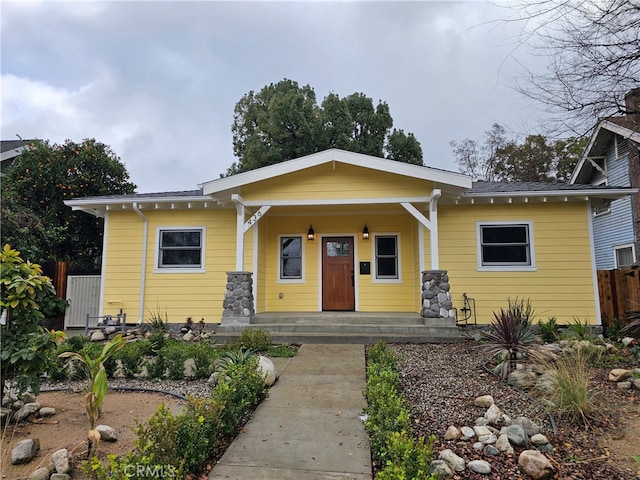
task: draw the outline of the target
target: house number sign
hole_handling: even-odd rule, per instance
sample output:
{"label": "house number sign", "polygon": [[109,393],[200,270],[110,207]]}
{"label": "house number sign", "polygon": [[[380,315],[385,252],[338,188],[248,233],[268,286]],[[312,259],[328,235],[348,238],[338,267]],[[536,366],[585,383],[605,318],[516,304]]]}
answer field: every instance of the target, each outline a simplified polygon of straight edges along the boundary
{"label": "house number sign", "polygon": [[262,206],[259,210],[246,221],[244,225],[244,232],[246,233],[254,224],[258,222],[261,217],[272,207],[270,206]]}

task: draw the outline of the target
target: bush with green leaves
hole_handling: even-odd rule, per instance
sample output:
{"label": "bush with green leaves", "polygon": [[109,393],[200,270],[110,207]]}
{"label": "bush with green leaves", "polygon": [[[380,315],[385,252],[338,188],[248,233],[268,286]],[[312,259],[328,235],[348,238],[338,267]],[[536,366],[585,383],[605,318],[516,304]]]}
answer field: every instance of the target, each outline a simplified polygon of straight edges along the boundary
{"label": "bush with green leaves", "polygon": [[578,317],[574,317],[573,320],[563,332],[562,337],[566,339],[581,340],[591,340],[592,338],[590,326],[586,319],[583,323]]}
{"label": "bush with green leaves", "polygon": [[377,478],[390,479],[436,479],[429,473],[433,452],[434,437],[414,439],[412,433],[410,413],[399,390],[399,374],[396,367],[397,358],[394,352],[381,341],[367,350],[367,380],[364,394],[367,401],[365,427],[369,434],[373,458],[377,461],[381,468]]}
{"label": "bush with green leaves", "polygon": [[271,333],[266,330],[258,328],[244,328],[236,342],[236,345],[245,349],[251,349],[252,351],[262,353],[267,352],[272,343]]}
{"label": "bush with green leaves", "polygon": [[196,367],[196,377],[201,378],[206,378],[210,373],[210,366],[219,353],[209,344],[205,342],[191,343],[172,341],[167,341],[160,350],[158,354],[157,368],[163,368],[162,376],[166,372],[169,379],[179,380],[183,378],[184,374],[184,362],[190,358],[194,359]]}
{"label": "bush with green leaves", "polygon": [[556,317],[549,317],[547,321],[538,320],[538,329],[539,333],[544,341],[549,343],[554,342],[559,339],[559,328]]}

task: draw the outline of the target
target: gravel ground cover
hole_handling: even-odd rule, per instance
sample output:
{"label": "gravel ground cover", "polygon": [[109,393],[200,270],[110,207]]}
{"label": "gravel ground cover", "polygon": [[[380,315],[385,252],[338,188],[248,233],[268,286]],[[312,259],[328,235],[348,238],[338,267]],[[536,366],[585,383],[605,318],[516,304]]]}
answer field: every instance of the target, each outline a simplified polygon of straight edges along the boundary
{"label": "gravel ground cover", "polygon": [[[630,457],[616,458],[607,446],[606,440],[621,434],[621,420],[638,413],[638,399],[628,391],[619,390],[607,380],[608,368],[598,369],[592,385],[599,401],[599,418],[591,422],[589,430],[554,417],[552,422],[536,399],[503,383],[484,369],[483,365],[487,358],[485,354],[477,349],[474,342],[458,344],[397,344],[392,346],[401,356],[399,367],[403,395],[411,410],[415,435],[420,436],[436,435],[436,452],[449,448],[466,460],[483,459],[491,463],[492,471],[491,475],[479,475],[468,470],[456,475],[453,479],[526,479],[517,466],[517,456],[521,450],[516,450],[516,455],[484,458],[481,452],[474,452],[470,443],[444,442],[443,437],[448,426],[474,426],[476,418],[481,417],[486,409],[474,406],[473,402],[476,397],[489,394],[493,396],[498,407],[513,418],[525,416],[541,425],[555,450],[549,457],[557,470],[556,479],[567,480],[629,480],[638,478]],[[637,442],[637,437],[627,432],[628,442]]]}

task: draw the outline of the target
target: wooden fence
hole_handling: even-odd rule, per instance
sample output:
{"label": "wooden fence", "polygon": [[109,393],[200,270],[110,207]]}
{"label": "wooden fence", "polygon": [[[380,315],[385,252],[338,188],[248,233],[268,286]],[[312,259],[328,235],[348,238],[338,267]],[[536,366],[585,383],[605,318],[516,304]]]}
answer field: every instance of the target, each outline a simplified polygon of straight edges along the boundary
{"label": "wooden fence", "polygon": [[609,319],[624,318],[640,311],[640,270],[636,269],[619,269],[615,270],[598,270],[597,273],[600,306],[603,319]]}

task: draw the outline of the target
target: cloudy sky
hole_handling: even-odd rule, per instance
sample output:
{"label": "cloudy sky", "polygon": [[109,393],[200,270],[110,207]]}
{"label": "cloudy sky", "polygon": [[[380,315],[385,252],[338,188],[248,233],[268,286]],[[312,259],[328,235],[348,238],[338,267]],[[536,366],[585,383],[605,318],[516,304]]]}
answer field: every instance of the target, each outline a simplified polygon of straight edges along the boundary
{"label": "cloudy sky", "polygon": [[512,51],[519,26],[487,23],[508,17],[510,11],[488,2],[222,2],[208,1],[186,2],[113,1],[103,2],[20,1],[1,1],[1,139],[40,138],[56,142],[94,138],[111,146],[124,162],[140,193],[195,189],[198,183],[219,177],[233,162],[231,126],[234,105],[245,94],[286,78],[314,88],[319,103],[331,91],[342,97],[358,91],[389,104],[395,127],[414,133],[422,146],[426,165],[457,171],[448,142],[453,139],[480,138],[493,122],[501,122],[519,132],[538,128],[533,105],[513,90],[514,80],[523,65],[532,70],[542,68],[542,60],[530,56],[524,46]]}

